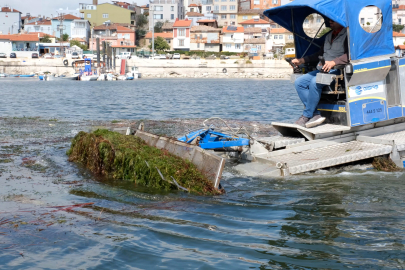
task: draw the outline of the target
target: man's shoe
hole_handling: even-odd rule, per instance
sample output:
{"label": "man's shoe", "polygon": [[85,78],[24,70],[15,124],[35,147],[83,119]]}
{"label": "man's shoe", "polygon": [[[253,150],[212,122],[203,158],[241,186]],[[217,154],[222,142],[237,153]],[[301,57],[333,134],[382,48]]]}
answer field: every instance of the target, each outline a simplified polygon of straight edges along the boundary
{"label": "man's shoe", "polygon": [[305,127],[305,125],[309,120],[310,119],[304,116],[302,116],[294,123],[297,125],[301,125],[299,126]]}
{"label": "man's shoe", "polygon": [[323,123],[326,119],[327,118],[320,116],[322,115],[316,115],[314,116],[305,124],[306,128],[311,128],[319,125]]}

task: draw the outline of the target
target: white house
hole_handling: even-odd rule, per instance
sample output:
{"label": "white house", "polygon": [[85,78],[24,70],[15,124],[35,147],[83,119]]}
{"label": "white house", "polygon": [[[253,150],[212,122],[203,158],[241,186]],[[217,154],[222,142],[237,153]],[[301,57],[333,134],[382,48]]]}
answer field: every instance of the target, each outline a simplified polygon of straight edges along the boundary
{"label": "white house", "polygon": [[44,33],[48,35],[55,35],[54,31],[52,28],[52,24],[50,20],[43,20],[41,21],[37,21],[25,24],[24,29],[27,33],[40,32]]}
{"label": "white house", "polygon": [[15,9],[6,6],[0,8],[0,34],[14,34],[19,33],[21,26],[21,12]]}
{"label": "white house", "polygon": [[229,26],[225,27],[225,25],[222,30],[222,38],[221,42],[222,46],[222,51],[241,53],[244,50],[243,46],[244,42],[244,27]]}
{"label": "white house", "polygon": [[178,20],[177,18],[173,25],[173,46],[174,50],[180,50],[189,51],[190,49],[190,32],[192,21],[187,19],[183,20]]}
{"label": "white house", "polygon": [[393,38],[394,46],[405,45],[404,42],[405,44],[405,34],[396,32],[393,32]]}
{"label": "white house", "polygon": [[32,53],[39,53],[39,39],[40,33],[34,34],[24,34],[4,35],[0,35],[0,51],[6,53],[8,56],[12,52],[16,53],[18,58],[23,57],[31,57]]}
{"label": "white house", "polygon": [[262,28],[260,29],[265,29],[271,26],[269,22],[259,18],[259,16],[257,16],[252,19],[241,22],[239,24],[246,28],[253,27]]}

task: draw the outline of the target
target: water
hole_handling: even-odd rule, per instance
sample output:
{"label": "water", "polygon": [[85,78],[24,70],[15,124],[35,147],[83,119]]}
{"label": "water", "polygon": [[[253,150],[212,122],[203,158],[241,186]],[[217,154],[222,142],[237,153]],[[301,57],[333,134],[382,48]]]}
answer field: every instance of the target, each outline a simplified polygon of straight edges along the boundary
{"label": "water", "polygon": [[222,196],[204,197],[177,192],[169,193],[145,189],[127,182],[96,178],[79,166],[68,162],[65,153],[72,137],[80,130],[89,130],[95,126],[121,126],[134,125],[138,119],[168,120],[164,121],[149,121],[149,126],[160,125],[173,133],[206,117],[217,116],[247,125],[256,124],[261,132],[268,133],[267,124],[271,121],[293,120],[299,116],[302,106],[288,81],[250,80],[141,80],[134,82],[40,82],[32,80],[1,79],[0,122],[0,269],[213,269],[403,269],[405,265],[405,234],[404,217],[405,196],[404,173],[379,173],[364,165],[295,176],[286,179],[250,178],[237,174],[228,163],[221,182],[228,193]]}

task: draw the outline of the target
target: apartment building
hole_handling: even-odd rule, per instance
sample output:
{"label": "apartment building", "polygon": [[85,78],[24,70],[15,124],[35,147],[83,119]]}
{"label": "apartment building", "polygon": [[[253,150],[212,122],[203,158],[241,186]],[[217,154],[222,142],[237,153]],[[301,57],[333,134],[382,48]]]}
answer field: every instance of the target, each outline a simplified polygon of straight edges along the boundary
{"label": "apartment building", "polygon": [[158,22],[175,22],[176,19],[183,20],[185,17],[185,13],[184,4],[183,0],[151,0],[149,7],[149,29],[151,30],[154,25]]}
{"label": "apartment building", "polygon": [[237,23],[238,2],[235,0],[214,0],[214,9],[213,13],[217,15],[217,20],[220,27],[232,25],[236,25]]}
{"label": "apartment building", "polygon": [[26,33],[40,32],[44,33],[48,35],[53,35],[55,34],[53,29],[51,20],[44,20],[40,21],[37,21],[25,24],[24,29]]}
{"label": "apartment building", "polygon": [[238,11],[237,18],[237,23],[238,25],[242,22],[253,19],[257,17],[263,20],[270,20],[262,13],[266,10],[258,9],[249,9],[245,10],[241,9]]}
{"label": "apartment building", "polygon": [[136,18],[135,17],[136,13],[135,9],[125,8],[118,5],[108,3],[98,4],[98,0],[93,0],[93,4],[88,4],[80,3],[79,8],[80,12],[84,14],[83,18],[89,21],[92,26],[100,25],[107,21],[114,23],[124,23],[128,24],[135,25]]}
{"label": "apartment building", "polygon": [[259,16],[257,16],[252,19],[244,21],[239,23],[240,25],[246,28],[254,27],[258,27],[264,29],[265,29],[271,26],[269,22],[259,18]]}
{"label": "apartment building", "polygon": [[0,12],[0,34],[15,34],[19,33],[21,26],[21,12],[15,9],[5,6],[6,7],[1,7]]}

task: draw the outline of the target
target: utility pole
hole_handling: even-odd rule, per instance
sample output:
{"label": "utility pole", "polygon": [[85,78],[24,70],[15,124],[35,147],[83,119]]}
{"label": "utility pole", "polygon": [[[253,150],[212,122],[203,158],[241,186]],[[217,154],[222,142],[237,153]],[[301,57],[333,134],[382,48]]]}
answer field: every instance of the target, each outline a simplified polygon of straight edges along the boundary
{"label": "utility pole", "polygon": [[63,24],[64,20],[64,15],[63,13],[59,13],[58,19],[59,21],[58,29],[60,32],[60,55],[62,55],[63,43],[62,44],[63,40],[63,31],[65,27]]}
{"label": "utility pole", "polygon": [[[153,6],[151,10],[152,20],[152,59],[154,59],[154,24],[155,26],[154,21],[154,11],[153,13],[155,6]],[[154,1],[150,0],[151,5],[153,2]]]}

